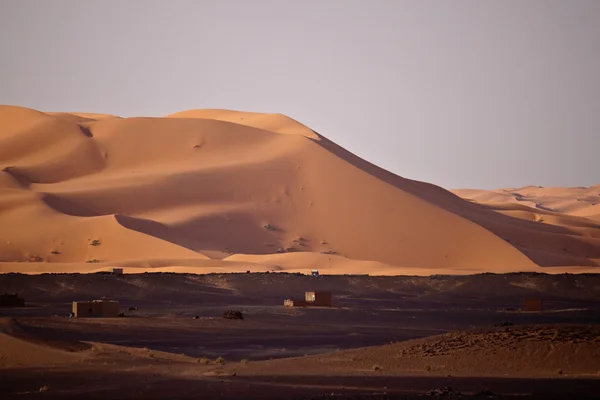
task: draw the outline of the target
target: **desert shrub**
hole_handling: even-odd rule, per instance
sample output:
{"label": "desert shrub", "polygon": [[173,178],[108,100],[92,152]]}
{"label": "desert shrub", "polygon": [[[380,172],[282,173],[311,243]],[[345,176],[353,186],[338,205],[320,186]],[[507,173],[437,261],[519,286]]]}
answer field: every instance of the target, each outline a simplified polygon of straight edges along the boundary
{"label": "desert shrub", "polygon": [[91,246],[99,246],[101,243],[101,241],[97,239],[93,239],[95,240],[91,240],[90,243]]}
{"label": "desert shrub", "polygon": [[429,372],[429,371],[433,370],[432,369],[431,365],[426,365],[425,370]]}
{"label": "desert shrub", "polygon": [[225,359],[222,357],[218,357],[215,361],[215,363],[221,365],[225,364]]}
{"label": "desert shrub", "polygon": [[89,259],[91,260],[87,260],[86,263],[97,263],[101,261],[97,259]]}
{"label": "desert shrub", "polygon": [[223,314],[223,318],[228,319],[243,319],[243,315],[241,311],[235,310],[225,310]]}
{"label": "desert shrub", "polygon": [[379,365],[375,365],[372,367],[373,371],[379,371],[383,370],[383,367]]}
{"label": "desert shrub", "polygon": [[197,361],[200,364],[206,365],[210,363],[210,360],[209,359],[205,357],[200,357],[202,358],[198,358]]}
{"label": "desert shrub", "polygon": [[247,364],[248,364],[248,359],[243,359],[239,362],[244,365]]}
{"label": "desert shrub", "polygon": [[321,251],[321,254],[336,255],[337,253],[336,251],[332,250],[327,250],[325,251]]}
{"label": "desert shrub", "polygon": [[266,224],[262,226],[264,227],[263,228],[268,231],[275,231],[276,229],[276,227],[274,225],[270,224]]}

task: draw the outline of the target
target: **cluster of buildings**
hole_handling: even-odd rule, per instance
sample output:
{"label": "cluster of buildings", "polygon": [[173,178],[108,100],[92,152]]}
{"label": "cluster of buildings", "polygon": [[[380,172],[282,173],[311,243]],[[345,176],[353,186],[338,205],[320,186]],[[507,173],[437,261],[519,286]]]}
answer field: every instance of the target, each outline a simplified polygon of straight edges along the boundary
{"label": "cluster of buildings", "polygon": [[305,299],[284,299],[284,306],[289,307],[305,307],[309,306],[324,307],[332,307],[332,296],[331,292],[305,292]]}
{"label": "cluster of buildings", "polygon": [[[72,307],[71,317],[82,318],[90,317],[103,318],[117,317],[123,315],[120,311],[120,305],[118,301],[110,300],[94,300],[90,301],[77,301],[73,302]],[[286,307],[332,307],[332,293],[324,291],[306,291],[303,299],[286,298],[282,304]],[[543,310],[542,299],[524,299],[521,311],[538,312]],[[17,306],[24,305],[24,300],[19,298],[16,294],[4,294],[0,296],[0,305],[9,306]],[[123,268],[113,268],[110,272],[114,275],[123,275]],[[310,275],[319,276],[318,270],[312,270]]]}
{"label": "cluster of buildings", "polygon": [[[73,301],[71,317],[95,317],[100,318],[117,317],[121,315],[119,302],[112,300],[94,300],[90,301]],[[304,299],[285,299],[283,303],[284,307],[332,307],[332,293],[321,291],[310,291],[305,293]],[[543,311],[543,304],[541,299],[524,299],[521,311],[538,312]],[[13,296],[1,295],[0,300],[9,298],[11,303],[17,302]]]}

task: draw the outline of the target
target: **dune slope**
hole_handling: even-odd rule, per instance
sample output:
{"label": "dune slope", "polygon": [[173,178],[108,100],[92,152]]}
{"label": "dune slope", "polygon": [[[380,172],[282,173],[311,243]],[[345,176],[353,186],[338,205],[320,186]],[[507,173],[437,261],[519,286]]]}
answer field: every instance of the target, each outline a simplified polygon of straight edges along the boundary
{"label": "dune slope", "polygon": [[539,266],[597,266],[600,259],[600,231],[593,220],[579,217],[576,228],[568,224],[544,224],[504,214],[489,207],[468,202],[439,187],[399,177],[362,160],[291,118],[278,114],[243,113],[225,110],[198,110],[174,114],[164,118],[121,118],[92,114],[44,113],[19,107],[3,106],[0,111],[0,224],[7,228],[0,230],[0,262],[26,261],[67,263],[104,262],[157,259],[223,259],[221,268],[248,263],[272,262],[267,258],[252,259],[252,255],[288,253],[284,264],[296,267],[305,260],[319,260],[294,253],[313,253],[317,256],[337,255],[348,260],[365,260],[350,268],[354,274],[364,265],[371,273],[380,262],[388,275],[394,267],[468,271],[472,272],[534,270]]}

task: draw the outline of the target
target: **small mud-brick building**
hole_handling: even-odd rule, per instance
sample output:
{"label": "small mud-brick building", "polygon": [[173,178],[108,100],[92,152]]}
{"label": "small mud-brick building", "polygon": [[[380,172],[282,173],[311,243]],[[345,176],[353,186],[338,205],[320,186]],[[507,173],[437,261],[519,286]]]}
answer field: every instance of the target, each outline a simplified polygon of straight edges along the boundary
{"label": "small mud-brick building", "polygon": [[73,302],[72,308],[73,316],[80,318],[88,318],[92,317],[101,318],[105,318],[118,317],[120,309],[119,303],[118,301],[102,300],[94,300],[92,301],[79,301]]}
{"label": "small mud-brick building", "polygon": [[541,299],[525,299],[523,302],[523,311],[542,311],[543,307],[543,304]]}
{"label": "small mud-brick building", "polygon": [[314,306],[321,306],[328,307],[332,305],[332,297],[331,292],[305,292],[305,298],[306,302]]}
{"label": "small mud-brick building", "polygon": [[284,306],[289,307],[305,307],[309,306],[326,307],[332,307],[332,296],[331,292],[305,292],[305,300],[284,299]]}

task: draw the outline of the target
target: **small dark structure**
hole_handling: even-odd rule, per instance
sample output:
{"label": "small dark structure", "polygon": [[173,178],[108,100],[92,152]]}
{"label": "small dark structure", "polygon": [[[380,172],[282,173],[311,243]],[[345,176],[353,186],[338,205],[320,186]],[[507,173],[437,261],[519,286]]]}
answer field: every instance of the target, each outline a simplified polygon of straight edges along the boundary
{"label": "small dark structure", "polygon": [[523,302],[523,311],[542,311],[543,309],[543,304],[541,299],[525,299]]}
{"label": "small dark structure", "polygon": [[233,310],[226,310],[223,314],[223,318],[226,319],[243,319],[243,315],[241,311]]}
{"label": "small dark structure", "polygon": [[305,300],[284,299],[284,306],[289,307],[304,307],[308,306],[331,307],[332,305],[332,296],[331,292],[305,292]]}
{"label": "small dark structure", "polygon": [[0,294],[0,307],[21,307],[25,306],[25,301],[24,299],[19,297],[18,294],[14,293],[3,293],[5,294]]}
{"label": "small dark structure", "polygon": [[317,270],[311,270],[311,275],[316,277],[319,276],[319,271]]}

